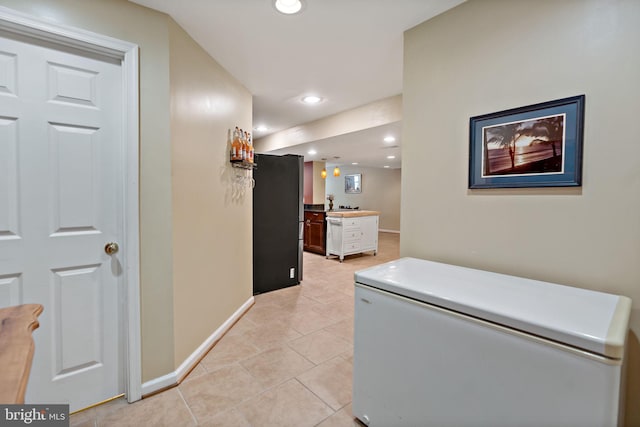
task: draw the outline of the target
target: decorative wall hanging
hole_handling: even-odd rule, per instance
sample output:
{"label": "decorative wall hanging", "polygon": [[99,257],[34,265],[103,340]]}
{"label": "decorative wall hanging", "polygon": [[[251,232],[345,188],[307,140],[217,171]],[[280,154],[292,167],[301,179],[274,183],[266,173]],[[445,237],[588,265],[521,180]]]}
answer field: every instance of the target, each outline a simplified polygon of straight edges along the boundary
{"label": "decorative wall hanging", "polygon": [[345,193],[362,193],[362,178],[361,174],[351,174],[349,175],[345,175]]}
{"label": "decorative wall hanging", "polygon": [[581,186],[584,108],[585,96],[581,95],[473,117],[470,121],[469,188],[505,188],[526,187]]}

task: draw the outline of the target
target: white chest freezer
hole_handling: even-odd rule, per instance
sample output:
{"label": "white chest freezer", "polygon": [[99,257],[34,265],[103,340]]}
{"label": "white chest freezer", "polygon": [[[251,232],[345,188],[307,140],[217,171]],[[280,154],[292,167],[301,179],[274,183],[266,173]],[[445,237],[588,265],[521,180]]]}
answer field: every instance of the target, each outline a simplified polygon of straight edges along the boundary
{"label": "white chest freezer", "polygon": [[477,427],[521,426],[614,427],[622,421],[619,411],[622,406],[622,367],[631,303],[629,298],[620,296],[411,258],[404,258],[356,273],[354,350],[353,415],[372,427],[470,426]]}

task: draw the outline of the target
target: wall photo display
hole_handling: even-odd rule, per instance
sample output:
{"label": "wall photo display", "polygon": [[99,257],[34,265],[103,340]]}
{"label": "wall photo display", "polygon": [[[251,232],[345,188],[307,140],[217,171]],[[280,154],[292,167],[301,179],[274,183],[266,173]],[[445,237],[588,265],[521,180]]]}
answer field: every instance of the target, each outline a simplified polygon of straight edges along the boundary
{"label": "wall photo display", "polygon": [[345,175],[345,193],[349,194],[362,193],[362,174],[351,174],[349,175]]}
{"label": "wall photo display", "polygon": [[469,188],[505,188],[567,186],[581,186],[584,109],[585,96],[581,95],[473,117],[470,118]]}

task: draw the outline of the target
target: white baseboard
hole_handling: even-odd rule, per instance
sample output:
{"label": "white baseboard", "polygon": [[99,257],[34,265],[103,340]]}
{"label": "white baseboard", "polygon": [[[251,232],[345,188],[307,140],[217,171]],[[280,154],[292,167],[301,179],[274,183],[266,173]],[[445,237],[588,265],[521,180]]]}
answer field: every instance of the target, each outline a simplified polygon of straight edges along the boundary
{"label": "white baseboard", "polygon": [[393,233],[400,234],[400,231],[398,230],[379,229],[378,231],[381,232]]}
{"label": "white baseboard", "polygon": [[176,371],[173,372],[146,382],[142,384],[142,396],[143,398],[148,395],[156,392],[173,386],[178,384]]}
{"label": "white baseboard", "polygon": [[177,385],[195,366],[210,349],[231,327],[254,303],[254,297],[252,296],[239,308],[194,351],[175,371],[146,382],[142,384],[142,396],[148,395],[169,387]]}

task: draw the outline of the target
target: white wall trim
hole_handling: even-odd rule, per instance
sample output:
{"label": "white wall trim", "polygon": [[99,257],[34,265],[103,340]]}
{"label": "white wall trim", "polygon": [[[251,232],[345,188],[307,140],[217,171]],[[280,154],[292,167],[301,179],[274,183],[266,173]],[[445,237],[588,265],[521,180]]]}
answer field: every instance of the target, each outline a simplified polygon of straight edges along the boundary
{"label": "white wall trim", "polygon": [[381,229],[380,229],[377,231],[382,232],[393,233],[400,234],[400,231],[398,230]]}
{"label": "white wall trim", "polygon": [[214,345],[244,314],[254,303],[254,297],[252,296],[240,307],[217,329],[188,357],[182,363],[175,371],[146,382],[142,384],[142,395],[145,396],[154,393],[163,389],[177,385],[200,361]]}
{"label": "white wall trim", "polygon": [[24,35],[57,44],[116,59],[123,59],[126,52],[137,49],[137,45],[131,43],[81,29],[43,20],[0,5],[0,21],[2,21],[2,29],[15,34]]}
{"label": "white wall trim", "polygon": [[121,61],[123,84],[123,138],[125,162],[123,189],[124,244],[122,261],[124,265],[125,313],[123,324],[125,393],[129,403],[141,399],[141,348],[139,258],[139,171],[138,167],[139,137],[139,50],[138,45],[81,29],[42,20],[0,5],[0,28],[10,33],[22,35]]}
{"label": "white wall trim", "polygon": [[142,384],[142,396],[146,396],[157,392],[167,388],[172,387],[178,384],[177,377],[177,370],[170,373],[146,382]]}
{"label": "white wall trim", "polygon": [[127,349],[128,359],[126,363],[126,397],[129,402],[140,400],[142,396],[141,316],[140,273],[139,184],[139,47],[135,45],[125,53],[122,63],[125,107],[123,110],[123,128],[125,145],[123,150],[127,162],[124,177],[124,213],[125,263],[124,269],[125,273],[126,305],[126,321]]}

